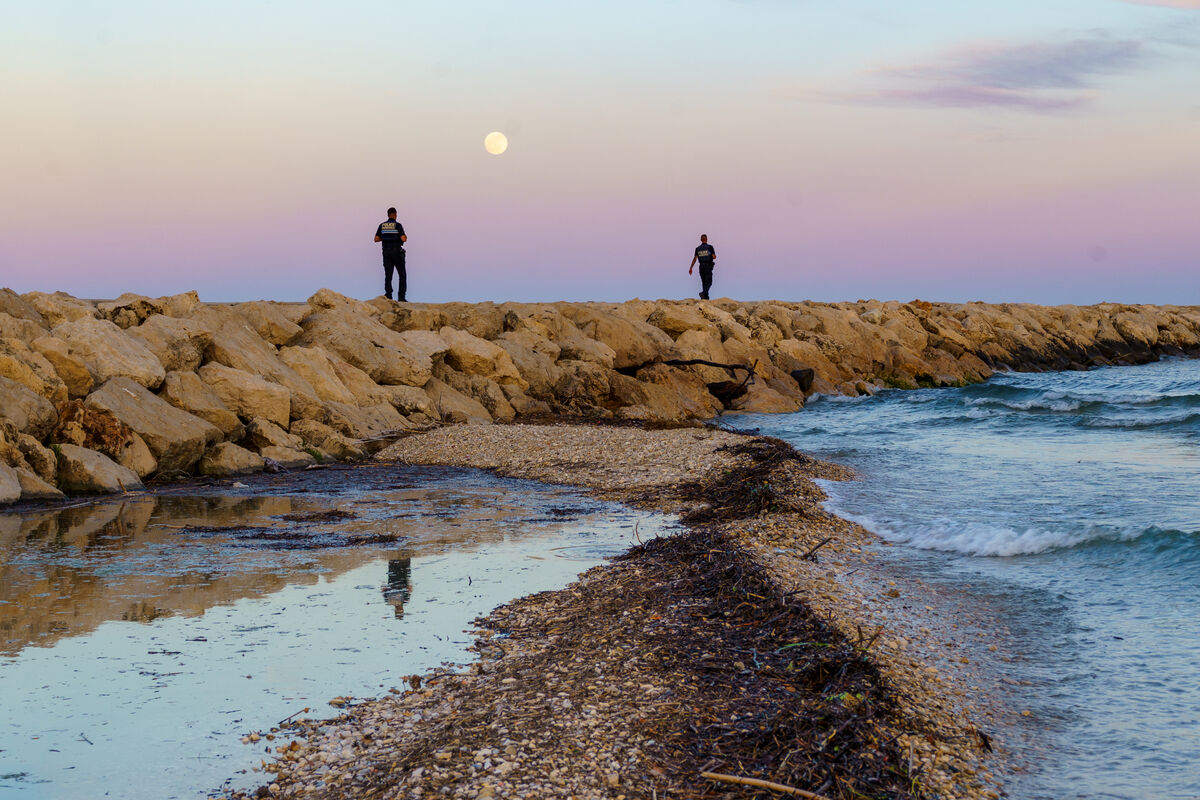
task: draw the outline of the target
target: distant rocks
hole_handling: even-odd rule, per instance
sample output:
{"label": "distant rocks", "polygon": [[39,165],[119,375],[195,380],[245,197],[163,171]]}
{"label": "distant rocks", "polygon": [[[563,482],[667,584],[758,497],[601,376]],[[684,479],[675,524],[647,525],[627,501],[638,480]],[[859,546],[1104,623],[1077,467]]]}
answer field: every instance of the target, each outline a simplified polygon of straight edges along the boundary
{"label": "distant rocks", "polygon": [[[135,489],[148,477],[199,474],[220,477],[363,458],[391,437],[443,423],[486,424],[548,414],[665,422],[710,418],[725,411],[778,413],[799,410],[811,393],[856,395],[891,387],[957,386],[983,380],[995,369],[1076,369],[1099,365],[1135,363],[1200,351],[1200,308],[1119,305],[1045,307],[1022,304],[895,302],[818,303],[634,300],[624,303],[454,303],[431,305],[355,300],[323,288],[304,303],[202,304],[194,291],[158,299],[129,294],[99,304],[58,293],[17,294],[4,288],[0,300],[0,503]],[[663,364],[698,359],[712,364]]]}

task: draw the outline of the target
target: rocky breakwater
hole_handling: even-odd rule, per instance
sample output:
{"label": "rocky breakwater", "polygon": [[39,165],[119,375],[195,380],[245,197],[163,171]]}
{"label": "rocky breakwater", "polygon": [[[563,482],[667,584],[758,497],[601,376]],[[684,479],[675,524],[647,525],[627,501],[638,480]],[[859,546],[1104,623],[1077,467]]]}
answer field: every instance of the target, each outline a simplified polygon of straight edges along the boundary
{"label": "rocky breakwater", "polygon": [[877,302],[839,303],[640,301],[621,303],[399,304],[380,298],[364,303],[323,289],[303,303],[202,304],[194,292],[159,299],[126,294],[111,302],[90,302],[66,294],[0,292],[0,503],[136,489],[147,479],[194,475],[229,476],[277,465],[296,469],[321,461],[358,459],[391,436],[445,422],[482,424],[548,415],[657,421],[709,418],[723,411],[795,412],[813,392],[855,395],[889,387],[962,385],[984,379],[995,369],[1058,369],[1150,361],[1162,355],[1200,352],[1200,308],[1105,304],[1091,307]]}

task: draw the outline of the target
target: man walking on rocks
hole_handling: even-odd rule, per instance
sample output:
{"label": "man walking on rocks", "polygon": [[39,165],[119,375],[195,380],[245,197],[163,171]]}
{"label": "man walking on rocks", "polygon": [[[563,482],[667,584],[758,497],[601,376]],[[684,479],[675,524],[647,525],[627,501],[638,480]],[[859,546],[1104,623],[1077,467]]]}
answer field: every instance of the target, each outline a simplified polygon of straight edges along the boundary
{"label": "man walking on rocks", "polygon": [[693,258],[689,267],[689,275],[693,274],[693,269],[698,261],[702,286],[699,297],[705,300],[709,299],[709,290],[712,284],[712,279],[715,262],[715,249],[708,242],[707,235],[703,234],[700,238],[700,245],[696,247]]}
{"label": "man walking on rocks", "polygon": [[392,299],[393,286],[392,284],[393,270],[397,275],[396,299],[401,302],[406,302],[406,284],[405,251],[402,245],[408,240],[402,224],[397,221],[397,210],[393,207],[387,210],[388,220],[379,225],[373,240],[382,243],[382,254],[385,277],[384,289],[386,298]]}

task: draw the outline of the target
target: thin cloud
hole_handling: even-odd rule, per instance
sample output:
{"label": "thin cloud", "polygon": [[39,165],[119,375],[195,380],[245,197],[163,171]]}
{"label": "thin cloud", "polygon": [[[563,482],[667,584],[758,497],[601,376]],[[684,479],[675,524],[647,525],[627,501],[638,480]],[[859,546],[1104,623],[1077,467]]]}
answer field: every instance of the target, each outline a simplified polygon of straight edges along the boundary
{"label": "thin cloud", "polygon": [[1145,49],[1141,41],[1092,38],[1055,43],[977,44],[950,50],[925,63],[882,67],[865,73],[860,87],[821,93],[822,100],[872,105],[907,105],[952,108],[1004,108],[1045,113],[1067,111],[1086,106],[1097,98],[1097,85],[1104,76],[1137,68],[1145,59]]}
{"label": "thin cloud", "polygon": [[1200,0],[1121,0],[1124,2],[1132,4],[1166,7],[1180,9],[1200,10]]}

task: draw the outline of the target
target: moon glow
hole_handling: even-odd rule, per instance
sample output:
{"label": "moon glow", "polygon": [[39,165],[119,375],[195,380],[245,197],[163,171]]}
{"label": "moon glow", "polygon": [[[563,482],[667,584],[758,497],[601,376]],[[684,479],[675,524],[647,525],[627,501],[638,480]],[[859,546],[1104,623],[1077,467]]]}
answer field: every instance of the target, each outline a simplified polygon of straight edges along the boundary
{"label": "moon glow", "polygon": [[498,155],[502,154],[507,150],[508,144],[508,139],[504,134],[498,131],[490,132],[485,138],[484,145],[487,152],[493,155]]}

